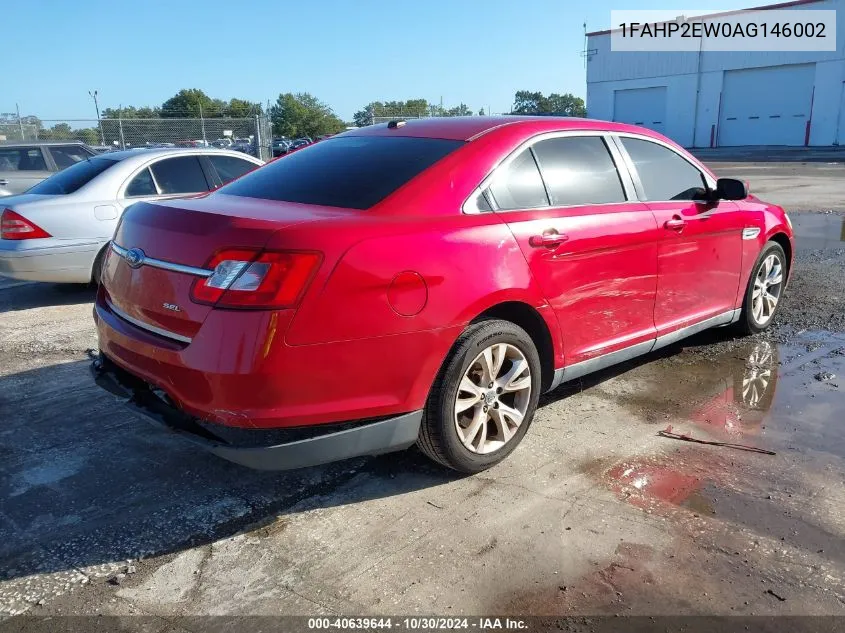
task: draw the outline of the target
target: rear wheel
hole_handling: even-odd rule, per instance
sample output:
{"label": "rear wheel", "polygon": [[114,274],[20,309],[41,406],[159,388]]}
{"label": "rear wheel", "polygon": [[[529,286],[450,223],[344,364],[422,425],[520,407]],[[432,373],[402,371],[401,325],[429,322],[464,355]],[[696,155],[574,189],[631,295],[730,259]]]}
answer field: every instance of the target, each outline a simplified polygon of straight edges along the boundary
{"label": "rear wheel", "polygon": [[488,320],[472,325],[459,337],[445,362],[429,396],[418,442],[420,449],[430,458],[450,468],[467,473],[479,472],[501,461],[515,449],[527,431],[533,418],[541,386],[541,367],[538,352],[530,336],[522,329],[508,321]]}
{"label": "rear wheel", "polygon": [[737,326],[742,333],[752,334],[764,331],[770,326],[779,307],[785,284],[787,272],[787,264],[785,254],[782,247],[775,242],[768,242],[764,247],[753,269],[745,295],[740,319]]}

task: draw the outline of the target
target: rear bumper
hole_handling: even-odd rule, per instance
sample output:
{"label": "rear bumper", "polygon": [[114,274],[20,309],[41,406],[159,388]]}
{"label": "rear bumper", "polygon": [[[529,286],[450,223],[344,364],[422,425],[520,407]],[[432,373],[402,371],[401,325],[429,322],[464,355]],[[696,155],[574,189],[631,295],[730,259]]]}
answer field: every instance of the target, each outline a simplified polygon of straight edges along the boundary
{"label": "rear bumper", "polygon": [[[47,240],[0,240],[0,274],[12,278],[21,280],[64,283],[86,283],[90,281],[94,261],[101,245],[97,243],[88,242],[80,243],[52,238]],[[25,242],[39,242],[37,248]]]}
{"label": "rear bumper", "polygon": [[[228,428],[204,422],[181,411],[159,390],[119,367],[101,353],[92,363],[91,370],[95,381],[99,386],[120,398],[131,408],[153,421],[166,427],[205,449],[229,461],[259,470],[284,470],[317,465],[359,456],[379,454],[406,449],[416,442],[422,417],[422,410],[380,420],[286,429],[274,432],[257,430],[241,431],[239,437]],[[261,443],[262,439],[273,441],[267,444]]]}

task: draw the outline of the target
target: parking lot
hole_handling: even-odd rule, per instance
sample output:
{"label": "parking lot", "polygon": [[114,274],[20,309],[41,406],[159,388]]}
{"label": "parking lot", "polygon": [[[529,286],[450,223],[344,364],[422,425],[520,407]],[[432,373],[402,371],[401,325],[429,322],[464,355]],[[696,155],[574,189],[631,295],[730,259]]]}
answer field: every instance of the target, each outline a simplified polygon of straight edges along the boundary
{"label": "parking lot", "polygon": [[[544,397],[528,435],[509,460],[477,476],[463,477],[436,467],[415,450],[283,473],[253,472],[225,462],[134,415],[93,384],[87,369],[97,343],[91,316],[93,293],[89,288],[0,280],[0,614],[148,614],[152,631],[172,629],[172,616],[216,614],[709,614],[845,614],[845,216],[845,152],[730,153],[706,151],[699,154],[721,175],[749,179],[754,193],[792,210],[798,244],[795,273],[775,328],[763,335],[737,340],[726,330],[712,330],[643,358],[563,386]],[[682,441],[658,432],[670,431],[715,444]]]}

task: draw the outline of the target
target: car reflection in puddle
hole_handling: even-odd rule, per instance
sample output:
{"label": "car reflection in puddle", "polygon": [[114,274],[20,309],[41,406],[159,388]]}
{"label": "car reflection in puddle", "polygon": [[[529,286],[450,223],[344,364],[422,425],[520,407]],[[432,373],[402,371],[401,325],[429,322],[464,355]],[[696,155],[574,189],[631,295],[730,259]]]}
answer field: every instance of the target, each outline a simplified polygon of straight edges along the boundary
{"label": "car reflection in puddle", "polygon": [[[778,347],[767,341],[756,341],[742,347],[740,352],[730,351],[716,359],[704,357],[686,366],[686,372],[691,379],[679,387],[682,400],[692,404],[670,417],[669,406],[662,417],[672,420],[680,413],[689,434],[715,441],[737,442],[741,439],[757,435],[774,400],[778,377]],[[604,479],[613,490],[629,503],[650,511],[655,509],[655,502],[664,502],[676,506],[695,502],[694,493],[708,483],[722,484],[732,464],[729,458],[714,451],[703,451],[697,447],[681,446],[669,456],[645,456],[617,463],[604,473]]]}
{"label": "car reflection in puddle", "polygon": [[[845,374],[845,336],[823,332],[809,332],[786,346],[763,340],[741,341],[714,355],[704,347],[656,361],[646,370],[653,374],[649,381],[656,392],[641,394],[635,407],[650,409],[652,419],[674,426],[677,433],[712,442],[723,442],[734,446],[714,446],[668,440],[660,453],[633,457],[606,467],[600,476],[604,484],[629,503],[650,512],[663,512],[681,506],[694,513],[715,513],[720,503],[731,499],[731,513],[737,513],[735,500],[748,494],[765,499],[764,491],[780,487],[797,492],[798,483],[790,480],[788,464],[799,461],[802,470],[813,469],[820,473],[834,464],[839,469],[845,456],[841,415],[845,398],[837,382],[817,378]],[[778,452],[777,458],[754,451],[761,448]],[[670,374],[673,387],[666,389]],[[743,523],[755,522],[747,517]]]}
{"label": "car reflection in puddle", "polygon": [[778,347],[767,341],[761,341],[754,344],[743,361],[727,363],[730,370],[720,383],[721,391],[692,411],[688,418],[694,423],[710,427],[710,431],[722,431],[733,439],[739,436],[753,435],[758,433],[768,410],[772,407],[777,386],[778,372]]}

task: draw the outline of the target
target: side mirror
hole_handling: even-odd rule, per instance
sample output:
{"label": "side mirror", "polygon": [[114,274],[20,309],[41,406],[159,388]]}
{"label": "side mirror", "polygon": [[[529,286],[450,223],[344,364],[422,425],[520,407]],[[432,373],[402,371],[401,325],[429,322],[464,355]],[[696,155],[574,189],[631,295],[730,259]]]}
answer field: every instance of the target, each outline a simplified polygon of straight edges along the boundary
{"label": "side mirror", "polygon": [[718,178],[715,193],[716,199],[729,200],[742,200],[748,197],[748,188],[745,182],[737,179],[729,178]]}

